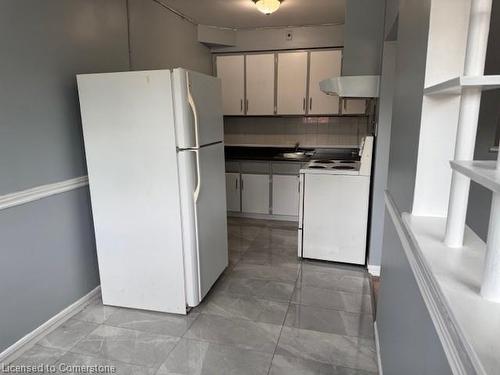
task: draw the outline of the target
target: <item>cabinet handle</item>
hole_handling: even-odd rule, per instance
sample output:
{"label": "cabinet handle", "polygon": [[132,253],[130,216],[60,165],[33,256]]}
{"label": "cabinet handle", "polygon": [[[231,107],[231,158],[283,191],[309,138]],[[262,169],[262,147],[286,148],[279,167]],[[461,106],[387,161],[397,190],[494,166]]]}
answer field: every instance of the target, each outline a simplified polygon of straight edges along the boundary
{"label": "cabinet handle", "polygon": [[313,101],[312,96],[309,101],[310,101],[309,106],[309,110],[312,110],[312,105]]}
{"label": "cabinet handle", "polygon": [[247,98],[246,103],[246,111],[248,114],[249,108],[249,101]]}
{"label": "cabinet handle", "polygon": [[240,112],[243,113],[243,99],[240,99]]}
{"label": "cabinet handle", "polygon": [[305,112],[306,108],[306,99],[304,96],[303,101],[303,109]]}
{"label": "cabinet handle", "polygon": [[236,179],[235,182],[235,187],[237,191],[238,189],[238,179]]}

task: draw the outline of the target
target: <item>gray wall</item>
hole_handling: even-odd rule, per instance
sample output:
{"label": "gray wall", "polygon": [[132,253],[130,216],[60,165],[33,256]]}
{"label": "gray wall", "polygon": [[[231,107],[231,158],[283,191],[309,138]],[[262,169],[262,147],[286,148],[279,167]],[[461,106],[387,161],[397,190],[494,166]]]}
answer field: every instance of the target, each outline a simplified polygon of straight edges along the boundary
{"label": "gray wall", "polygon": [[391,130],[395,77],[395,71],[397,47],[397,42],[386,42],[384,45],[379,104],[379,108],[376,137],[376,142],[374,152],[374,161],[375,165],[373,173],[372,188],[372,204],[370,228],[369,249],[369,254],[368,265],[381,265],[381,259],[383,235],[384,217],[385,208],[384,203],[384,192],[387,186]]}
{"label": "gray wall", "polygon": [[342,75],[379,75],[381,70],[382,52],[383,48],[384,34],[385,0],[348,0],[346,3],[346,12],[345,31]]}
{"label": "gray wall", "polygon": [[401,0],[386,0],[385,19],[384,32],[385,36],[385,40],[395,40],[390,37],[392,30],[397,29],[398,16],[399,12],[399,5]]}
{"label": "gray wall", "polygon": [[125,0],[101,1],[97,0],[43,0],[1,0],[0,5],[0,83],[0,195],[38,185],[59,181],[86,174],[84,159],[75,77],[76,73],[129,70]]}
{"label": "gray wall", "polygon": [[389,166],[388,189],[399,208],[403,211],[411,212],[415,182],[419,137],[426,63],[427,46],[430,12],[430,0],[408,0],[400,7],[398,31],[398,49],[396,57],[396,77],[393,106]]}
{"label": "gray wall", "polygon": [[91,214],[89,208],[90,202],[87,188],[81,188],[64,194],[60,194],[27,204],[0,211],[0,235],[2,247],[0,254],[0,298],[2,306],[0,310],[0,352],[99,285],[99,280]]}
{"label": "gray wall", "polygon": [[[75,73],[129,70],[125,0],[43,0],[1,0],[0,8],[0,145],[0,195],[44,184],[61,181],[86,174],[75,78]],[[99,285],[93,229],[87,187],[70,192],[0,211],[0,298],[2,305],[0,312],[0,352],[4,349]]]}
{"label": "gray wall", "polygon": [[[129,70],[129,42],[126,0],[1,0],[0,5],[0,174],[0,195],[54,182],[58,182],[86,174],[75,74],[80,73],[122,71]],[[0,352],[99,285],[94,235],[87,187],[0,211],[0,298],[2,305],[0,312]],[[196,27],[150,0],[130,0],[132,56],[135,69],[173,68],[180,65],[207,73],[212,73],[211,57],[208,49],[197,42]]]}
{"label": "gray wall", "polygon": [[[236,30],[236,46],[230,47],[213,48],[211,52],[230,52],[253,51],[273,50],[313,48],[340,47],[344,45],[344,25],[332,25],[330,26],[319,26],[276,28],[268,28],[241,30]],[[293,40],[286,40],[286,35],[290,30],[293,34]]]}
{"label": "gray wall", "polygon": [[[381,357],[384,375],[446,375],[451,373],[444,351],[420,292],[402,245],[390,216],[385,212],[381,278],[381,284],[376,318],[379,335]],[[400,6],[396,60],[396,69],[390,147],[388,182],[388,193],[397,204],[399,212],[407,211],[411,212],[416,169],[426,58],[430,11],[430,0],[406,0]]]}
{"label": "gray wall", "polygon": [[376,321],[379,333],[380,351],[384,375],[452,375],[448,362],[421,294],[408,262],[398,235],[389,214],[386,213],[384,236],[384,251],[382,257],[383,268],[381,278],[381,284],[377,304],[378,308]]}
{"label": "gray wall", "polygon": [[130,39],[131,51],[131,66],[133,70],[160,69],[182,67],[198,71],[203,73],[212,74],[212,60],[209,49],[197,41],[197,26],[181,18],[156,2],[149,0],[129,0]]}
{"label": "gray wall", "polygon": [[[499,154],[487,152],[494,144],[495,136],[497,131],[500,127],[500,90],[494,90],[490,91],[484,91],[482,95],[481,106],[475,150],[475,160],[495,160]],[[492,196],[490,191],[472,182],[469,200],[467,223],[483,240],[486,240],[488,228]],[[485,70],[485,74],[497,75],[500,74],[500,50],[498,47],[500,44],[500,1],[493,2],[491,23],[488,46]]]}
{"label": "gray wall", "polygon": [[[385,0],[348,0],[346,4],[346,16],[342,71],[342,75],[380,75],[382,71],[382,58],[384,47]],[[394,50],[387,51],[385,78],[381,88],[380,108],[378,123],[378,134],[376,139],[374,160],[375,164],[372,194],[372,212],[370,220],[370,226],[368,264],[378,266],[380,262],[383,222],[383,192],[385,188],[387,179],[388,151],[391,120],[394,67]]]}

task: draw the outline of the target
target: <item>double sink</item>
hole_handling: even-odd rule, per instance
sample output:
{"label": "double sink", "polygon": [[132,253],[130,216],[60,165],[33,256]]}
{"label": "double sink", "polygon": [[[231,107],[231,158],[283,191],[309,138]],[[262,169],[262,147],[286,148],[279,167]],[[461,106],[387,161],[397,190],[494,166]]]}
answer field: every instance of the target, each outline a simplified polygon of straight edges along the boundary
{"label": "double sink", "polygon": [[296,150],[298,151],[289,152],[285,152],[278,155],[279,157],[284,159],[287,160],[293,160],[302,161],[310,159],[314,154],[314,151],[304,151]]}

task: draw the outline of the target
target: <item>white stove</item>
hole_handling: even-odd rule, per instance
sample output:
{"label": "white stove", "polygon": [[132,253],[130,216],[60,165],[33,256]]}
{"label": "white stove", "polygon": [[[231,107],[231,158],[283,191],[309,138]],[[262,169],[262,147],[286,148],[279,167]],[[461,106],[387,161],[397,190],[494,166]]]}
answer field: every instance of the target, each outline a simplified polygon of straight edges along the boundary
{"label": "white stove", "polygon": [[371,164],[373,144],[373,137],[366,137],[361,145],[359,155],[361,161],[351,160],[321,159],[310,161],[300,172],[300,195],[298,241],[299,245],[298,252],[299,257],[363,265],[366,257],[366,245],[370,186]]}

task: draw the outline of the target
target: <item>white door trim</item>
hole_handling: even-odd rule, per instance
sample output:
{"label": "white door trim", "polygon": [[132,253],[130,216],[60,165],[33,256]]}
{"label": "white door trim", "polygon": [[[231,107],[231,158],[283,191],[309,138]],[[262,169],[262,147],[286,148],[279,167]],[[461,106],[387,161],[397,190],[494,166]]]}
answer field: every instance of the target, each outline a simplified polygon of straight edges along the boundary
{"label": "white door trim", "polygon": [[51,196],[73,190],[88,185],[88,177],[86,176],[79,177],[55,183],[37,186],[32,188],[0,196],[0,210],[2,210],[16,206],[22,205],[31,202]]}

